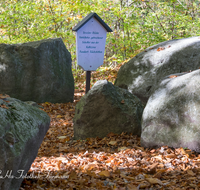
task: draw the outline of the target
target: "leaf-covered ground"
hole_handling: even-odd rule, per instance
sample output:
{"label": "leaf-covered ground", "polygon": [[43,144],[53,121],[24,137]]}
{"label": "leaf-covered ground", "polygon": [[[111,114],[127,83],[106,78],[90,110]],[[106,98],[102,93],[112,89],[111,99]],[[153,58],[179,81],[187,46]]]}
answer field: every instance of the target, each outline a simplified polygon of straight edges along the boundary
{"label": "leaf-covered ground", "polygon": [[[37,156],[25,178],[21,186],[21,190],[60,190],[64,189],[69,190],[134,190],[144,189],[149,190],[196,190],[200,189],[200,155],[188,149],[179,148],[174,149],[164,146],[157,149],[148,149],[140,146],[140,138],[135,136],[123,133],[119,135],[111,133],[106,137],[102,139],[98,138],[89,138],[85,140],[73,140],[73,120],[76,104],[84,94],[84,87],[85,75],[77,77],[79,78],[76,82],[75,98],[73,103],[54,104],[47,102],[41,104],[44,111],[48,113],[51,118],[51,124],[49,129],[40,148]],[[118,68],[92,73],[92,83],[99,79],[106,79],[112,82],[114,81]]]}

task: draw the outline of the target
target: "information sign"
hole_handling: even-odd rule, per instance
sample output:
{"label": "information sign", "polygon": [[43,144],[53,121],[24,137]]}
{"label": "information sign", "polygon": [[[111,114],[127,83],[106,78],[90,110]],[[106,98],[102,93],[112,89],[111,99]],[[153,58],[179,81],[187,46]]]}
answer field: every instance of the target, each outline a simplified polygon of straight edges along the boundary
{"label": "information sign", "polygon": [[79,65],[86,71],[93,71],[103,64],[106,39],[107,30],[106,32],[105,28],[94,18],[91,18],[90,21],[77,31],[76,36],[77,41],[76,45],[77,57],[78,66]]}
{"label": "information sign", "polygon": [[[112,31],[108,25],[95,13],[91,13],[83,19],[78,25],[73,28],[73,31],[76,31],[76,43],[77,61],[78,65],[79,65],[86,71],[94,71],[100,66],[103,64],[105,47],[106,40],[106,36],[107,32],[112,32]],[[90,79],[90,73],[88,73],[89,77]],[[87,85],[86,86],[86,92],[87,90]],[[87,80],[86,83],[87,84]]]}

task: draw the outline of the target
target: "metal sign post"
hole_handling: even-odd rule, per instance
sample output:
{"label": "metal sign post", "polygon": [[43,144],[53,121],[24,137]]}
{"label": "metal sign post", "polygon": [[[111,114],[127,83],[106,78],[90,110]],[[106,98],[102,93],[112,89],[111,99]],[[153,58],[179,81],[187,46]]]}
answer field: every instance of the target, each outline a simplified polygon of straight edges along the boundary
{"label": "metal sign post", "polygon": [[112,31],[108,25],[95,13],[91,13],[88,15],[79,23],[71,30],[76,31],[76,46],[77,62],[86,72],[86,94],[90,89],[90,83],[91,71],[95,71],[97,68],[103,64],[105,47],[106,40],[106,36],[107,32],[112,32]]}
{"label": "metal sign post", "polygon": [[86,94],[90,89],[90,81],[91,75],[91,71],[86,71]]}

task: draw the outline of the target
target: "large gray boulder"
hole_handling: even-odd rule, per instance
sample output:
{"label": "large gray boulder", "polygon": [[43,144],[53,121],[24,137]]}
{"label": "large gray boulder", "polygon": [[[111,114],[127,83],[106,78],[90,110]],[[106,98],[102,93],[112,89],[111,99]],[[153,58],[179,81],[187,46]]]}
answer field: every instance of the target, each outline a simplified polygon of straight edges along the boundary
{"label": "large gray boulder", "polygon": [[89,137],[97,137],[102,138],[111,132],[116,134],[120,134],[123,132],[131,133],[134,135],[140,136],[141,132],[141,119],[143,108],[141,101],[135,96],[130,93],[126,90],[115,86],[111,83],[106,80],[101,80],[97,82],[85,96],[83,96],[76,106],[74,120],[74,139],[85,139]]}
{"label": "large gray boulder", "polygon": [[143,113],[142,120],[142,124],[141,145],[145,147],[159,147],[165,145],[176,148],[176,147],[180,147],[187,148],[200,152],[200,70],[196,70],[196,71],[173,78],[167,78],[162,81],[154,91],[150,97],[147,103]]}
{"label": "large gray boulder", "polygon": [[59,103],[64,102],[72,102],[74,95],[74,81],[71,68],[71,56],[60,37],[55,39],[49,39],[21,44],[15,44],[11,45],[7,44],[0,44],[0,93],[4,93],[9,95],[12,97],[25,101],[34,101],[38,103],[45,102]]}
{"label": "large gray boulder", "polygon": [[0,189],[3,190],[19,190],[19,189],[24,177],[30,168],[32,163],[37,156],[38,150],[49,127],[50,123],[50,119],[48,115],[37,107],[29,105],[19,100],[12,98],[5,98],[0,100],[0,173]]}
{"label": "large gray boulder", "polygon": [[118,73],[117,78],[115,82],[115,85],[126,89],[141,99],[143,103],[146,103],[152,91],[152,87],[153,87],[160,83],[163,77],[174,73],[178,73],[185,72],[198,69],[200,66],[200,37],[191,37],[191,38],[166,41],[156,45],[150,47],[144,51],[137,55],[128,62],[121,67]]}

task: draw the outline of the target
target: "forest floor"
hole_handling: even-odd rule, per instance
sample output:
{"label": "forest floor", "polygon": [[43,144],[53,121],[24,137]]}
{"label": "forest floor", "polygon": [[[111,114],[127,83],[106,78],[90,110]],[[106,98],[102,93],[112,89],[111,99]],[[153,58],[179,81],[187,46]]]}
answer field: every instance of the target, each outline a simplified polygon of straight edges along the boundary
{"label": "forest floor", "polygon": [[[141,189],[150,190],[196,190],[200,189],[200,154],[187,149],[181,148],[174,149],[164,146],[157,149],[149,149],[141,146],[139,137],[124,133],[118,135],[111,133],[102,139],[98,138],[89,138],[85,140],[73,140],[73,119],[75,112],[75,105],[85,93],[85,75],[82,75],[75,81],[76,87],[74,99],[73,103],[59,103],[54,104],[47,102],[40,104],[51,118],[51,122],[50,127],[39,149],[38,154],[29,171],[25,177],[21,186],[20,190],[137,190]],[[91,80],[92,84],[96,81],[102,79],[106,79],[113,83],[115,79],[120,66],[113,68],[106,68],[100,71],[92,72]]]}

